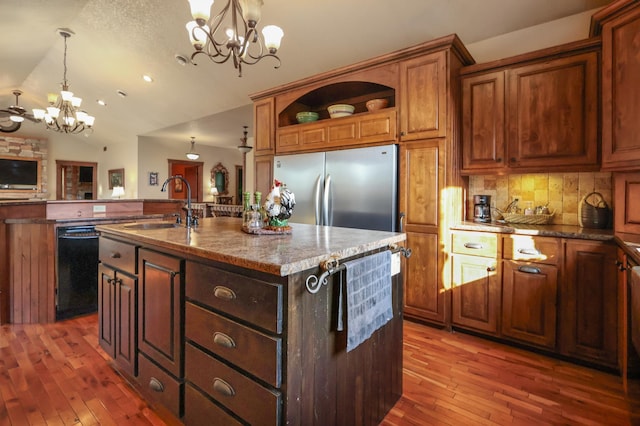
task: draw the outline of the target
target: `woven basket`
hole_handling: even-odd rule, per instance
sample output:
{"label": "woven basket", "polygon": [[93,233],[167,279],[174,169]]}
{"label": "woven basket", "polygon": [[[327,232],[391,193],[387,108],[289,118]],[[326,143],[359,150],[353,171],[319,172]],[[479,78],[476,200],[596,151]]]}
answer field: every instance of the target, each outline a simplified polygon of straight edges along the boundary
{"label": "woven basket", "polygon": [[503,218],[507,223],[522,224],[527,224],[538,225],[549,224],[554,216],[555,212],[548,214],[537,214],[529,215],[510,213],[502,213]]}

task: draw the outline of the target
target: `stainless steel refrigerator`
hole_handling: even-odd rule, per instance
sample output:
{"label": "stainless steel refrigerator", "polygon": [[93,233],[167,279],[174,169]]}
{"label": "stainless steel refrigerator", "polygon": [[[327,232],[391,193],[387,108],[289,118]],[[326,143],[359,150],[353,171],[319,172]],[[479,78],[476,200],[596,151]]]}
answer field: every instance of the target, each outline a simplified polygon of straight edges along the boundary
{"label": "stainless steel refrigerator", "polygon": [[290,222],[389,231],[397,231],[397,147],[393,145],[381,146],[313,153],[275,156],[274,161],[274,178],[284,183],[295,195],[296,203]]}

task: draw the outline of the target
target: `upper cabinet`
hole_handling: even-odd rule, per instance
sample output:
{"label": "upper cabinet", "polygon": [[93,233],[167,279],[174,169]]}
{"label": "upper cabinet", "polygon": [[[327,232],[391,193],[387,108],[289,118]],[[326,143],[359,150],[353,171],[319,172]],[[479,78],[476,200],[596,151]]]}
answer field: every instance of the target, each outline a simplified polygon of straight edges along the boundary
{"label": "upper cabinet", "polygon": [[592,19],[591,36],[602,35],[602,169],[614,171],[623,170],[640,170],[640,90],[640,57],[638,53],[640,46],[640,2],[633,0],[621,0],[613,3],[595,14]]}
{"label": "upper cabinet", "polygon": [[254,103],[254,140],[255,148],[254,155],[258,156],[263,155],[273,155],[275,151],[274,140],[274,99],[270,97]]}
{"label": "upper cabinet", "polygon": [[510,170],[521,172],[538,172],[554,170],[595,170],[599,168],[598,157],[598,70],[600,41],[596,39],[573,43],[479,66],[468,67],[462,71],[463,141],[463,173],[467,174],[492,172],[505,173]]}
{"label": "upper cabinet", "polygon": [[447,100],[447,51],[442,51],[400,62],[400,101],[401,105],[400,126],[400,140],[412,140],[441,137],[446,136]]}

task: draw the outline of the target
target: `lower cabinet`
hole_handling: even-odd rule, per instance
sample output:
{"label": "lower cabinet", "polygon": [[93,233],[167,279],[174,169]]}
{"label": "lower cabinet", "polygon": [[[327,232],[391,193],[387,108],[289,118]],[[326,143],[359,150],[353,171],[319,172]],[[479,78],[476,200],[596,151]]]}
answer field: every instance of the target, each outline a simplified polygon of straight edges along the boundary
{"label": "lower cabinet", "polygon": [[184,349],[183,315],[185,260],[148,249],[140,248],[138,252],[139,290],[138,295],[138,341],[140,369],[138,380],[145,395],[166,407],[178,418],[183,415]]}
{"label": "lower cabinet", "polygon": [[565,278],[560,290],[561,305],[560,310],[561,315],[559,344],[561,353],[577,358],[617,368],[617,335],[618,325],[617,310],[618,298],[616,256],[616,248],[614,244],[595,241],[567,240],[565,247]]}
{"label": "lower cabinet", "polygon": [[501,284],[497,256],[497,244],[498,238],[496,234],[473,232],[460,233],[453,232],[452,281],[452,325],[458,326],[493,335],[497,335],[499,331],[499,321],[501,305]]}
{"label": "lower cabinet", "polygon": [[502,322],[502,334],[512,339],[554,350],[556,342],[557,293],[558,271],[556,266],[508,260],[503,260],[503,299]]}

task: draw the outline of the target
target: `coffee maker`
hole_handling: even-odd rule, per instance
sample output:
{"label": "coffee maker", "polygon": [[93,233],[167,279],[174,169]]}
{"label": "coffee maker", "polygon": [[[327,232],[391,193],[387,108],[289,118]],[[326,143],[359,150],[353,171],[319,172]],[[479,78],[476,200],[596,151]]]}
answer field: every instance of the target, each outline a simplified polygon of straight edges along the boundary
{"label": "coffee maker", "polygon": [[487,223],[491,223],[491,214],[490,209],[491,195],[474,195],[474,222]]}

